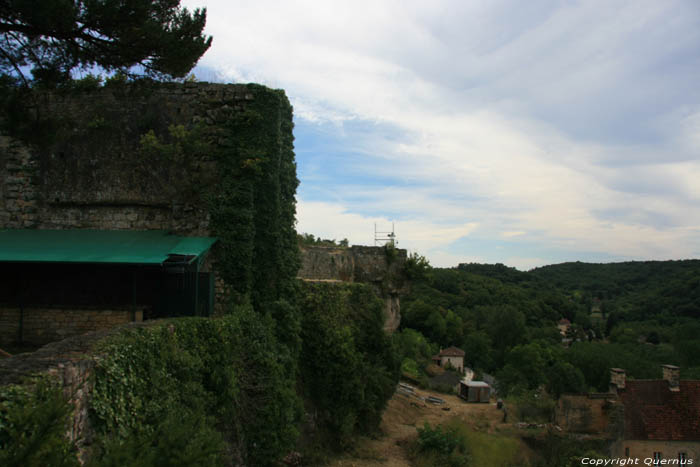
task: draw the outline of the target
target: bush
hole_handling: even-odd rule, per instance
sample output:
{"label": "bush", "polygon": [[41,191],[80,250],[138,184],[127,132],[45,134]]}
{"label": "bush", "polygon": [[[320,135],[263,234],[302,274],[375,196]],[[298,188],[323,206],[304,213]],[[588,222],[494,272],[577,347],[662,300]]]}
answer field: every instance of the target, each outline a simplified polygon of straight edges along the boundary
{"label": "bush", "polygon": [[517,396],[512,397],[510,400],[516,407],[516,412],[517,418],[521,421],[536,423],[546,423],[551,421],[553,417],[556,401],[546,394],[537,390],[531,391],[524,391]]}
{"label": "bush", "polygon": [[426,465],[457,467],[463,467],[469,465],[469,458],[466,443],[456,427],[449,427],[445,428],[440,425],[433,428],[426,421],[423,428],[417,428],[418,434],[417,447],[419,454],[419,464]]}
{"label": "bush", "polygon": [[64,467],[79,467],[75,447],[66,437],[66,431],[71,411],[71,407],[64,398],[58,385],[47,379],[39,379],[30,390],[21,386],[12,386],[0,388],[0,465],[8,467],[41,467],[45,466]]}
{"label": "bush", "polygon": [[400,370],[399,363],[390,339],[383,330],[384,315],[382,302],[375,296],[369,286],[358,284],[350,284],[345,286],[307,283],[303,288],[300,302],[303,316],[302,327],[302,348],[300,362],[300,369],[305,396],[316,410],[316,422],[320,436],[327,436],[329,447],[342,448],[351,444],[354,434],[370,434],[378,430],[383,411],[397,384]]}

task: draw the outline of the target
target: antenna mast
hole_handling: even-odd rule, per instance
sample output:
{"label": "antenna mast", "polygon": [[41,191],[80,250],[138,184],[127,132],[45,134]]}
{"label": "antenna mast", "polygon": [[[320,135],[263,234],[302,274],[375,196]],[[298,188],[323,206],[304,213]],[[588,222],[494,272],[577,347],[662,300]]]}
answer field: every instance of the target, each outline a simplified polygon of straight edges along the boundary
{"label": "antenna mast", "polygon": [[394,226],[394,222],[392,222],[392,231],[378,231],[376,221],[374,224],[374,236],[375,246],[382,246],[388,244],[391,246],[396,246],[398,243],[395,232]]}

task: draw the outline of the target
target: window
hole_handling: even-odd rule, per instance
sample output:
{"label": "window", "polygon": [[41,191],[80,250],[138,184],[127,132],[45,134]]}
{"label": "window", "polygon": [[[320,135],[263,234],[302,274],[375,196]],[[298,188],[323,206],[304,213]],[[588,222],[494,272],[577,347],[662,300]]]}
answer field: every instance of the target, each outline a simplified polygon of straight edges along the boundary
{"label": "window", "polygon": [[679,463],[681,464],[685,464],[687,459],[687,453],[685,452],[679,452],[678,455]]}
{"label": "window", "polygon": [[630,449],[629,447],[625,447],[625,457],[629,457],[630,455]]}
{"label": "window", "polygon": [[654,452],[653,455],[654,464],[658,465],[660,460],[662,459],[662,453],[660,452]]}

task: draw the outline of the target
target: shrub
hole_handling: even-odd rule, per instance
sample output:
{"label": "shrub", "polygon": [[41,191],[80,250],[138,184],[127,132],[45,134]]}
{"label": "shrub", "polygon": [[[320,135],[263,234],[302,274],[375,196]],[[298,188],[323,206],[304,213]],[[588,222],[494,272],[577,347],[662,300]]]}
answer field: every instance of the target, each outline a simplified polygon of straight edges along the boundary
{"label": "shrub", "polygon": [[39,467],[43,466],[70,467],[79,466],[75,447],[66,437],[66,429],[71,411],[71,407],[64,398],[58,385],[44,378],[35,381],[33,387],[13,386],[0,388],[0,465],[8,467]]}
{"label": "shrub", "polygon": [[439,425],[433,428],[426,421],[423,428],[417,428],[418,433],[417,448],[420,454],[420,464],[425,464],[437,466],[462,467],[469,465],[469,457],[467,451],[467,446],[464,437],[459,434],[457,427],[452,426],[446,428]]}

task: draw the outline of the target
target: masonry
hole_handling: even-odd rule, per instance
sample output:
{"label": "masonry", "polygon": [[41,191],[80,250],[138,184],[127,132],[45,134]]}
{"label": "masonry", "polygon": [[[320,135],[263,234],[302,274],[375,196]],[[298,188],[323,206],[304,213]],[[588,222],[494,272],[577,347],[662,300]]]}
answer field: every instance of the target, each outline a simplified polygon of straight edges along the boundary
{"label": "masonry", "polygon": [[[222,164],[241,164],[240,174],[249,169],[251,181],[272,177],[266,168],[284,164],[293,168],[291,108],[284,93],[255,85],[227,85],[203,83],[151,83],[102,87],[85,92],[42,92],[31,94],[25,103],[27,126],[35,125],[36,130],[10,136],[8,132],[0,136],[0,229],[113,230],[147,231],[158,230],[185,237],[237,236],[226,229],[241,229],[242,222],[228,226],[214,225],[212,214],[224,194],[215,191],[222,185]],[[137,319],[136,311],[106,306],[83,306],[76,308],[68,304],[23,309],[25,330],[38,343]],[[199,272],[210,273],[215,292],[213,314],[221,314],[233,288],[246,289],[220,273],[221,250],[231,250],[215,246]],[[6,296],[0,296],[0,343],[14,339],[17,308]],[[263,148],[237,139],[237,131],[241,126],[267,135],[272,143]],[[298,182],[293,175],[267,188],[293,195]],[[254,207],[248,206],[245,219],[254,228],[259,224]],[[250,257],[255,246],[249,241],[237,247]],[[5,275],[11,275],[13,265],[4,264]],[[259,103],[264,101],[268,107],[261,110]],[[32,141],[26,138],[26,133],[34,134]],[[46,329],[39,329],[41,322],[47,323]]]}
{"label": "masonry", "polygon": [[308,281],[320,281],[357,282],[370,284],[375,292],[385,303],[385,331],[392,332],[396,330],[400,323],[400,295],[407,293],[407,283],[404,271],[407,254],[407,250],[388,247],[354,246],[350,247],[303,246],[301,250],[302,256],[302,263],[298,275],[300,279]]}

